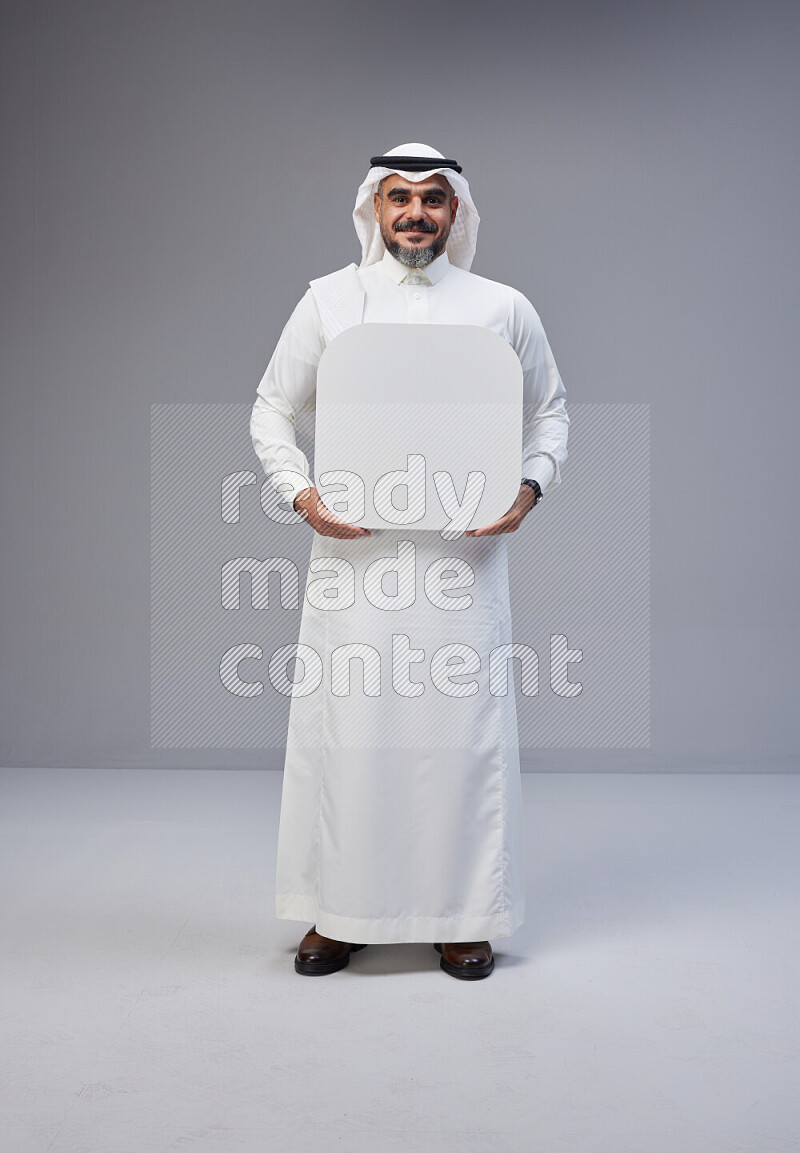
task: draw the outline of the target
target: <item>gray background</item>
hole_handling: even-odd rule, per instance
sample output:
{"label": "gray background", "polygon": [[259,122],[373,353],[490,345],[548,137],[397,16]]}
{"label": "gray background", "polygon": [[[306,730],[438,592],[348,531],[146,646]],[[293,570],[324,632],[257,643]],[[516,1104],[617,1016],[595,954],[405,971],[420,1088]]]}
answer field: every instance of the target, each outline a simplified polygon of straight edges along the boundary
{"label": "gray background", "polygon": [[[790,479],[796,440],[797,173],[798,15],[790,3],[404,5],[308,3],[294,8],[242,0],[117,3],[6,3],[2,8],[3,306],[2,373],[2,760],[5,765],[277,766],[262,749],[150,749],[149,436],[151,403],[250,403],[283,323],[310,279],[357,258],[351,205],[371,154],[410,139],[429,142],[462,162],[483,220],[474,271],[518,286],[540,310],[571,402],[650,404],[652,443],[652,724],[649,750],[540,750],[527,763],[531,769],[788,770],[796,768],[797,497]],[[615,491],[600,487],[591,499],[614,502]]]}

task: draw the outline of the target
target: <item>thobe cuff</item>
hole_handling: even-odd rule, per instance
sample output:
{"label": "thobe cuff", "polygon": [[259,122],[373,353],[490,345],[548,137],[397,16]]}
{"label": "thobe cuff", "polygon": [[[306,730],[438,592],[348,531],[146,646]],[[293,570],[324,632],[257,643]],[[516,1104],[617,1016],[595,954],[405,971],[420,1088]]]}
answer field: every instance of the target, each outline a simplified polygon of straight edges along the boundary
{"label": "thobe cuff", "polygon": [[556,466],[551,456],[542,453],[531,457],[527,460],[523,460],[522,477],[537,481],[543,494],[550,485],[556,476]]}
{"label": "thobe cuff", "polygon": [[291,470],[280,470],[271,474],[270,478],[275,489],[285,503],[292,507],[295,499],[299,493],[313,487],[313,481],[301,473]]}

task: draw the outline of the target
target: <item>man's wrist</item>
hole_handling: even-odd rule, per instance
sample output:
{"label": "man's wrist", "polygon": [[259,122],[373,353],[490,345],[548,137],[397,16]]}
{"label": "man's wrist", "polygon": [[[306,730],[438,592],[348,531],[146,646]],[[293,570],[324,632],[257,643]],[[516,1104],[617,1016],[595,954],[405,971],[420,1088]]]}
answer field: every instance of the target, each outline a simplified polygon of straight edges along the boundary
{"label": "man's wrist", "polygon": [[311,487],[307,486],[297,492],[292,502],[292,506],[295,511],[300,511],[300,507],[304,506],[312,496],[315,490]]}
{"label": "man's wrist", "polygon": [[522,478],[521,483],[531,488],[534,493],[535,498],[533,507],[543,499],[541,488],[537,480]]}

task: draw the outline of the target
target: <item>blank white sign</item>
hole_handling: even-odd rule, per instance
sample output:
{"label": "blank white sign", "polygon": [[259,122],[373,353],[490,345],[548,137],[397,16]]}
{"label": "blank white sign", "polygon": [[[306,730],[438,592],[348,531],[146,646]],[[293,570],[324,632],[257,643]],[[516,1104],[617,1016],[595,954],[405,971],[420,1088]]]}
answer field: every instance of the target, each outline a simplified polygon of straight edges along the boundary
{"label": "blank white sign", "polygon": [[486,329],[469,325],[362,324],[346,330],[326,346],[318,368],[315,431],[315,484],[326,506],[343,520],[370,528],[449,529],[450,535],[491,524],[511,508],[520,488],[522,449],[522,369],[516,353],[502,337]]}

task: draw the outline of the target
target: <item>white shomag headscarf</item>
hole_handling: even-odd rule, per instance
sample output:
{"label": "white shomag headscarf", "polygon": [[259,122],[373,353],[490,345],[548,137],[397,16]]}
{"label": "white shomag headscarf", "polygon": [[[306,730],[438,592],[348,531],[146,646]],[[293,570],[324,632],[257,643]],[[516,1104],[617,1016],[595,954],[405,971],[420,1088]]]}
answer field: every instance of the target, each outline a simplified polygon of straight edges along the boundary
{"label": "white shomag headscarf", "polygon": [[447,178],[459,200],[457,215],[449,236],[446,249],[450,262],[468,271],[474,257],[480,218],[471,196],[467,180],[460,174],[449,168],[436,167],[435,161],[445,159],[442,153],[422,143],[406,143],[392,149],[382,156],[431,157],[433,163],[429,171],[409,172],[387,167],[372,167],[358,191],[353,217],[362,250],[361,268],[382,260],[385,249],[379,226],[374,217],[373,196],[383,178],[396,171],[410,182],[421,182],[438,173]]}

